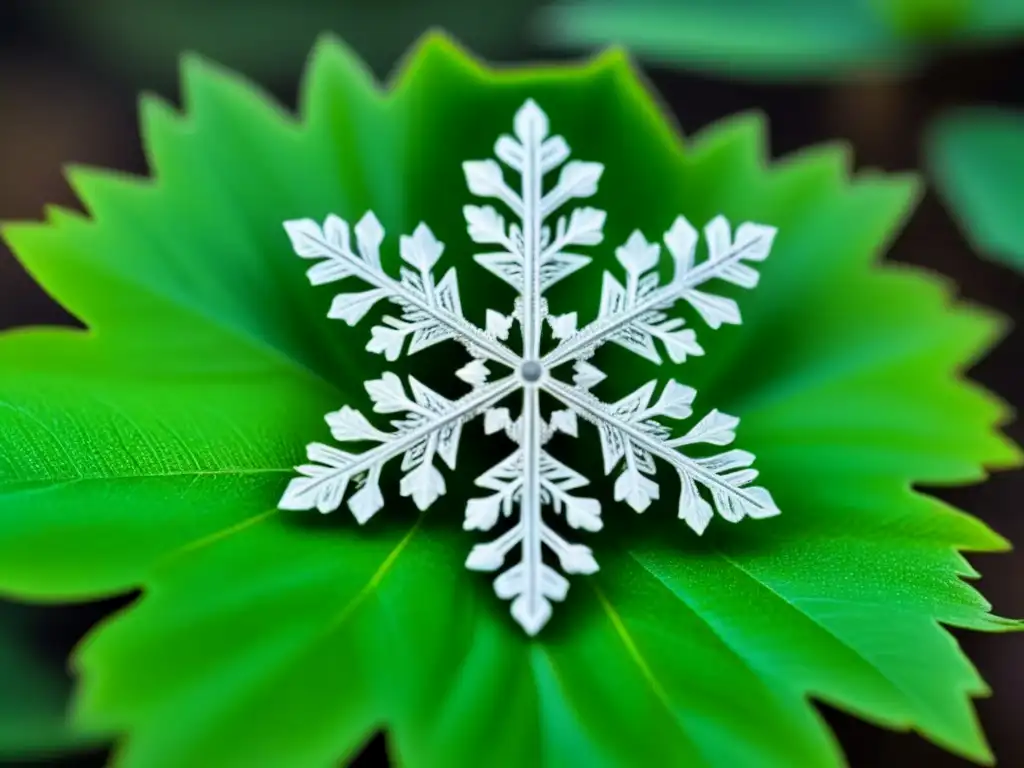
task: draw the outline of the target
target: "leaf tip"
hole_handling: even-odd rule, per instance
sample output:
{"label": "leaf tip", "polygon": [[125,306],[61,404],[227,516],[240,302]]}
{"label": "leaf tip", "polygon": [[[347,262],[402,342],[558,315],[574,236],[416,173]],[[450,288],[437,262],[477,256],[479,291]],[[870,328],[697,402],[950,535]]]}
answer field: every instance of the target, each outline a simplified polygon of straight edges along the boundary
{"label": "leaf tip", "polygon": [[185,50],[179,56],[178,65],[179,75],[183,86],[183,91],[187,92],[191,83],[213,74],[226,72],[215,62],[197,51]]}
{"label": "leaf tip", "polygon": [[769,141],[768,116],[760,109],[749,109],[720,119],[701,129],[691,139],[691,161],[703,163],[710,154],[729,154],[742,163],[745,169],[762,171],[767,165],[770,146]]}
{"label": "leaf tip", "polygon": [[592,55],[586,66],[594,70],[605,70],[630,77],[636,76],[640,71],[639,67],[626,47],[622,44],[614,43],[602,48]]}
{"label": "leaf tip", "polygon": [[485,78],[488,72],[484,64],[452,36],[437,26],[428,28],[406,52],[395,67],[389,80],[389,87],[393,90],[407,89],[420,77],[432,73],[433,69],[456,70],[475,79]]}

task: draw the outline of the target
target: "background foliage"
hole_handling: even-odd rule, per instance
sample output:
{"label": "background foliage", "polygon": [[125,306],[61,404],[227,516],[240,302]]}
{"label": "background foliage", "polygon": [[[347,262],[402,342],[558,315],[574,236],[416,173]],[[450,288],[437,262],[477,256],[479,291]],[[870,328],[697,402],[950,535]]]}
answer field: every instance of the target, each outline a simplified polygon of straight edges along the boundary
{"label": "background foliage", "polygon": [[1024,5],[1011,0],[772,0],[562,0],[538,13],[537,27],[544,38],[577,45],[619,41],[657,61],[716,71],[723,74],[763,79],[795,78],[806,79],[856,77],[860,72],[872,70],[897,75],[919,70],[931,59],[951,49],[1003,43],[1014,38],[1024,26]]}

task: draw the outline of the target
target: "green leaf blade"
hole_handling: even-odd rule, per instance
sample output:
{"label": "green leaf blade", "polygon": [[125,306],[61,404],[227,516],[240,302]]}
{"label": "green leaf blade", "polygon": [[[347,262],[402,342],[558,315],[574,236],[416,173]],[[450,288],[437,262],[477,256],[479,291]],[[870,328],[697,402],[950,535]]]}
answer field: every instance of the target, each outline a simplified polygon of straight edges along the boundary
{"label": "green leaf blade", "polygon": [[294,372],[241,353],[234,361],[224,354],[234,347],[218,345],[218,358],[202,347],[190,347],[207,364],[194,367],[181,364],[182,349],[143,350],[106,344],[74,331],[31,331],[4,337],[0,349],[6,370],[19,372],[5,387],[0,457],[4,483],[0,520],[0,571],[5,589],[41,599],[63,599],[112,594],[139,586],[149,565],[172,549],[252,511],[275,506],[280,483],[292,469],[294,444],[302,445],[301,429],[331,407],[337,396]]}

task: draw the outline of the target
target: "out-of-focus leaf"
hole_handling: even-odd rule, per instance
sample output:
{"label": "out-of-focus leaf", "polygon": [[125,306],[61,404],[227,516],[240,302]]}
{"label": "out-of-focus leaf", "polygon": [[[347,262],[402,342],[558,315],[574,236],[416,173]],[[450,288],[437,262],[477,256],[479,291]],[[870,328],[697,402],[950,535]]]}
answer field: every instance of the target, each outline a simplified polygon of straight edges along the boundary
{"label": "out-of-focus leaf", "polygon": [[1017,0],[688,0],[566,0],[540,11],[536,19],[537,32],[545,41],[582,46],[623,43],[645,58],[664,63],[716,71],[726,75],[761,79],[839,77],[866,70],[904,72],[915,67],[934,52],[936,44],[957,45],[996,41],[1018,34],[1024,27],[1024,2]]}
{"label": "out-of-focus leaf", "polygon": [[317,35],[324,29],[334,29],[345,36],[367,64],[379,74],[389,70],[411,43],[428,28],[441,25],[488,56],[515,55],[523,50],[530,16],[543,0],[427,0],[200,0],[91,0],[87,3],[41,0],[35,4],[41,14],[134,84],[173,83],[178,55],[184,50],[199,52],[250,75],[291,80],[302,65]]}
{"label": "out-of-focus leaf", "polygon": [[1024,271],[1024,113],[990,108],[960,109],[939,119],[931,130],[927,145],[927,157],[937,186],[972,243],[980,252]]}
{"label": "out-of-focus leaf", "polygon": [[0,601],[0,761],[65,751],[86,745],[87,740],[71,731],[65,715],[72,686],[60,663],[46,657],[37,646],[37,621],[42,609]]}

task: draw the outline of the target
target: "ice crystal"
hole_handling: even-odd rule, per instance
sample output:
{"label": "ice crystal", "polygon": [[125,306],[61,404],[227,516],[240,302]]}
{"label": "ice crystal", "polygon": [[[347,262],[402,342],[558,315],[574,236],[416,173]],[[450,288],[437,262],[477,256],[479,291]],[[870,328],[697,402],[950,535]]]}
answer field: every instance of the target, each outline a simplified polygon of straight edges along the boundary
{"label": "ice crystal", "polygon": [[[493,579],[497,596],[511,600],[511,613],[528,634],[538,633],[569,589],[564,573],[593,574],[599,567],[589,547],[567,540],[544,521],[545,506],[571,528],[597,532],[602,526],[600,501],[576,494],[589,480],[550,454],[546,447],[554,433],[577,436],[579,418],[597,427],[607,475],[621,467],[612,495],[640,513],[660,497],[655,458],[668,463],[680,477],[678,516],[700,535],[716,511],[730,522],[779,514],[768,490],[754,485],[753,454],[735,449],[699,458],[688,457],[683,449],[696,443],[725,446],[733,442],[738,419],[713,409],[680,437],[663,422],[689,419],[696,391],[674,380],[650,382],[618,402],[607,403],[590,391],[606,376],[589,361],[599,346],[612,342],[654,363],[704,354],[693,329],[668,311],[680,301],[689,304],[712,329],[741,322],[735,301],[700,289],[709,281],[722,280],[744,288],[755,287],[759,274],[749,263],[766,259],[776,231],[768,226],[746,222],[733,231],[725,218],[718,216],[704,227],[707,255],[697,263],[698,232],[682,214],[662,237],[674,264],[673,277],[663,283],[657,271],[662,246],[636,231],[615,251],[626,281],[605,273],[597,318],[579,328],[576,312],[550,314],[544,295],[548,288],[589,263],[590,258],[573,250],[602,243],[605,212],[586,206],[556,216],[570,201],[594,195],[604,165],[571,160],[566,140],[550,133],[548,117],[532,99],[515,113],[513,134],[497,139],[494,158],[462,164],[470,193],[499,202],[511,223],[492,205],[463,207],[470,239],[486,248],[473,258],[518,292],[511,314],[487,310],[483,329],[463,316],[454,267],[435,280],[434,269],[445,247],[423,222],[398,242],[402,266],[397,279],[383,270],[379,251],[385,232],[371,211],[353,226],[333,214],[321,225],[309,219],[284,222],[296,254],[315,262],[307,276],[316,285],[353,278],[365,289],[337,295],[327,315],[355,326],[378,301],[390,301],[399,311],[372,328],[367,349],[392,361],[450,339],[464,346],[472,359],[455,374],[472,388],[458,400],[447,399],[410,376],[406,382],[392,372],[365,384],[377,414],[400,414],[385,432],[348,405],[325,417],[337,442],[375,444],[359,452],[314,442],[307,449],[309,463],[298,467],[279,504],[282,509],[336,510],[352,486],[347,506],[361,524],[385,505],[379,478],[386,462],[401,457],[400,492],[423,511],[447,491],[439,463],[455,468],[462,425],[481,414],[485,434],[504,433],[515,445],[514,451],[475,480],[489,494],[467,501],[463,528],[490,531],[504,517],[514,521],[503,533],[472,548],[465,566],[478,571],[500,572],[516,549],[516,561]],[[541,391],[561,405],[546,416],[540,405]],[[522,400],[516,412],[500,404],[514,395]],[[502,163],[518,181],[517,189],[507,184]],[[508,343],[513,326],[518,324],[520,345]],[[553,341],[543,344],[546,326]],[[544,561],[545,547],[555,559]]]}

